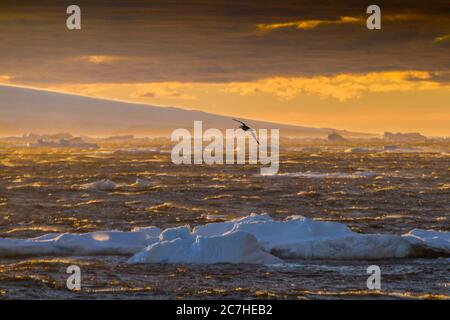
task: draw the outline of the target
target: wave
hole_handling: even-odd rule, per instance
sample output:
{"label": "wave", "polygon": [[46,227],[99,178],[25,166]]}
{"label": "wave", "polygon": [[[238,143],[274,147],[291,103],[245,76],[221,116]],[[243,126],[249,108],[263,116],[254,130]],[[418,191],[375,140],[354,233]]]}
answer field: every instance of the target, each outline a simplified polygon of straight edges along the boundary
{"label": "wave", "polygon": [[307,171],[305,172],[292,172],[288,173],[268,174],[263,176],[276,177],[298,177],[316,179],[338,178],[351,179],[368,178],[378,176],[378,174],[374,172],[370,171],[358,171],[353,173],[335,172],[319,172]]}
{"label": "wave", "polygon": [[105,190],[105,191],[109,190],[113,190],[117,188],[117,184],[114,182],[108,179],[103,179],[101,180],[96,181],[89,183],[83,184],[81,187],[81,189],[93,190]]}
{"label": "wave", "polygon": [[140,188],[145,188],[151,186],[152,184],[149,180],[142,178],[137,178],[133,186]]}
{"label": "wave", "polygon": [[373,150],[368,148],[360,147],[356,147],[352,148],[349,148],[344,150],[345,153],[363,153],[378,152],[378,150]]}
{"label": "wave", "polygon": [[133,155],[140,154],[155,153],[155,152],[159,153],[161,149],[157,148],[120,148],[122,149],[118,149],[113,152],[115,154],[128,154]]}
{"label": "wave", "polygon": [[80,189],[91,190],[111,191],[119,188],[128,187],[141,188],[145,188],[151,186],[152,186],[152,184],[149,180],[142,178],[137,177],[133,184],[118,184],[115,182],[111,180],[107,179],[103,179],[96,181],[80,185],[79,187]]}
{"label": "wave", "polygon": [[211,223],[195,227],[184,226],[162,230],[154,226],[137,228],[130,231],[108,231],[79,234],[65,233],[61,234],[53,233],[36,238],[26,239],[0,238],[0,257],[63,255],[130,255],[129,263],[241,263],[270,264],[283,263],[284,259],[368,260],[422,257],[450,256],[450,232],[415,229],[403,235],[385,234],[362,234],[354,232],[342,223],[318,221],[299,216],[293,216],[281,221],[274,220],[266,214],[258,215],[253,214],[242,218],[221,222]]}

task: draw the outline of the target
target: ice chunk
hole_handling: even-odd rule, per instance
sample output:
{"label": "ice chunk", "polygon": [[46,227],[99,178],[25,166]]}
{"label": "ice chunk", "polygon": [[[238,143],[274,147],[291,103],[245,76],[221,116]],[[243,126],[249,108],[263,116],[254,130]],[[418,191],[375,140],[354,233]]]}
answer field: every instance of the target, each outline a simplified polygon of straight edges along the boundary
{"label": "ice chunk", "polygon": [[283,262],[280,259],[262,250],[256,239],[253,235],[243,232],[237,232],[224,235],[208,237],[197,236],[195,239],[191,238],[183,239],[179,238],[169,241],[162,241],[150,246],[133,256],[128,262],[132,263],[206,263],[210,264],[221,263],[263,264],[274,264]]}
{"label": "ice chunk", "polygon": [[109,254],[113,255],[124,254],[132,254],[152,243],[158,241],[158,238],[153,238],[142,232],[132,232],[110,231],[108,232],[95,232],[83,234],[62,234],[54,239],[54,245],[62,250],[66,252],[71,252],[78,255],[105,255]]}
{"label": "ice chunk", "polygon": [[274,221],[269,215],[265,214],[258,215],[256,214],[251,214],[250,216],[246,216],[241,218],[239,218],[224,222],[217,222],[195,227],[194,232],[195,234],[205,236],[210,236],[223,234],[230,231],[238,224],[243,224],[247,223],[269,221]]}
{"label": "ice chunk", "polygon": [[411,242],[429,249],[439,252],[450,254],[450,232],[443,232],[431,230],[413,229],[408,233],[402,236]]}
{"label": "ice chunk", "polygon": [[0,257],[10,257],[27,256],[50,255],[63,254],[58,248],[54,246],[52,241],[43,240],[23,239],[16,239],[0,238]]}
{"label": "ice chunk", "polygon": [[154,237],[144,232],[104,231],[106,232],[95,232],[80,234],[74,233],[52,234],[45,235],[37,238],[27,239],[10,239],[0,238],[0,257],[29,256],[54,255],[131,255],[158,241],[159,237]]}
{"label": "ice chunk", "polygon": [[150,237],[159,237],[161,233],[161,229],[157,227],[153,226],[150,226],[146,227],[136,227],[131,230],[134,232],[141,232],[149,236]]}
{"label": "ice chunk", "polygon": [[173,240],[178,238],[191,240],[193,239],[193,235],[191,234],[190,227],[188,226],[183,226],[179,227],[166,229],[161,233],[159,237],[161,241],[168,241]]}

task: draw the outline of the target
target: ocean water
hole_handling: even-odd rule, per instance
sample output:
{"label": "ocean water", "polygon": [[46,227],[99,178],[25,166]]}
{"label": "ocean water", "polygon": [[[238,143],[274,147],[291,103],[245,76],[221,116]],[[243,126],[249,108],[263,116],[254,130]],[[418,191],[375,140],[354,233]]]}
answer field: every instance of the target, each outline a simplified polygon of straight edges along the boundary
{"label": "ocean water", "polygon": [[[102,230],[130,230],[136,227],[154,225],[163,229],[187,224],[192,226],[246,216],[252,213],[266,213],[275,219],[283,219],[292,215],[300,215],[318,220],[340,222],[361,233],[403,234],[415,228],[450,231],[450,158],[447,152],[348,152],[328,150],[301,151],[295,150],[282,152],[279,175],[261,176],[257,165],[226,165],[220,166],[172,165],[169,152],[162,149],[121,150],[110,148],[94,151],[11,148],[0,148],[0,238],[30,238],[52,233],[81,233]],[[376,261],[292,261],[276,266],[151,264],[145,265],[127,265],[128,255],[118,256],[35,256],[0,257],[0,298],[84,298],[93,299],[112,298],[123,299],[140,298],[151,299],[174,298],[267,298],[271,299],[386,298],[450,298],[449,257],[380,260]],[[66,289],[66,268],[74,263],[82,268],[82,289],[77,293]],[[381,290],[373,291],[366,289],[367,267],[373,264],[380,266],[382,273]],[[106,186],[88,185],[103,179],[112,180]],[[143,179],[136,185],[136,178]]]}

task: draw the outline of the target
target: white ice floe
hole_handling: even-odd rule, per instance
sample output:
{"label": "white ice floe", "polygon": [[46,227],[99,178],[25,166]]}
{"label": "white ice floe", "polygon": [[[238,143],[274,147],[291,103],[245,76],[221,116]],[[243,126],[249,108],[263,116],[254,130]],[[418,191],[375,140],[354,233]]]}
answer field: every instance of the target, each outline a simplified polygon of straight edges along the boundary
{"label": "white ice floe", "polygon": [[83,189],[92,190],[102,190],[107,191],[116,189],[117,185],[116,183],[108,179],[103,179],[101,180],[96,181],[89,183],[84,184],[80,187]]}
{"label": "white ice floe", "polygon": [[145,234],[150,237],[155,237],[159,238],[160,235],[162,231],[160,228],[154,226],[150,226],[148,227],[136,227],[132,229],[132,232],[140,232]]}
{"label": "white ice floe", "polygon": [[236,263],[259,264],[271,264],[282,263],[282,260],[263,250],[255,237],[249,233],[241,232],[228,233],[224,235],[206,237],[183,234],[184,238],[177,238],[170,240],[164,240],[150,246],[133,256],[129,261],[131,263],[193,263],[197,264],[204,263],[210,264],[215,263]]}
{"label": "white ice floe", "polygon": [[442,232],[430,230],[414,229],[408,233],[402,236],[406,238],[411,242],[415,242],[416,245],[424,247],[425,249],[429,249],[434,250],[440,252],[445,252],[450,253],[450,232]]}
{"label": "white ice floe", "polygon": [[61,250],[79,255],[99,255],[132,254],[146,246],[158,241],[158,238],[150,236],[142,232],[133,232],[110,231],[106,232],[97,232],[82,234],[63,234],[54,238],[54,245]]}
{"label": "white ice floe", "polygon": [[419,257],[450,256],[450,232],[415,229],[403,235],[383,234],[362,234],[354,232],[342,223],[318,221],[299,216],[294,216],[282,221],[273,220],[269,215],[252,215],[237,219],[198,226],[191,230],[190,226],[183,226],[162,230],[156,227],[138,227],[129,232],[117,231],[94,232],[82,234],[49,234],[38,238],[24,239],[0,238],[0,257],[55,255],[131,255],[129,263],[246,263],[269,264],[279,263],[284,259],[319,259],[338,260],[347,259],[362,260]]}
{"label": "white ice floe", "polygon": [[81,234],[70,233],[56,234],[50,234],[39,237],[30,239],[22,239],[0,238],[0,257],[29,256],[54,255],[131,255],[151,244],[159,241],[159,237],[148,233],[145,231],[128,232],[116,231],[94,232]]}
{"label": "white ice floe", "polygon": [[208,223],[208,224],[195,227],[194,232],[195,234],[203,236],[212,236],[224,234],[231,231],[237,225],[249,223],[255,223],[267,221],[273,221],[269,215],[265,214],[257,215],[252,213],[252,215],[228,221],[222,222]]}
{"label": "white ice floe", "polygon": [[182,227],[169,228],[162,231],[159,237],[160,241],[170,241],[176,239],[190,239],[194,236],[191,234],[190,227],[188,226],[180,226]]}
{"label": "white ice floe", "polygon": [[220,230],[220,224],[207,225],[200,229],[200,233],[214,235],[216,231],[231,232],[243,231],[254,235],[265,250],[281,258],[290,259],[363,259],[398,258],[408,256],[410,244],[400,236],[394,235],[366,235],[353,232],[348,227],[341,223],[317,221],[299,216],[294,216],[284,221],[275,221],[266,215],[258,216],[252,216],[237,221],[233,224],[227,223],[222,224],[225,229]]}

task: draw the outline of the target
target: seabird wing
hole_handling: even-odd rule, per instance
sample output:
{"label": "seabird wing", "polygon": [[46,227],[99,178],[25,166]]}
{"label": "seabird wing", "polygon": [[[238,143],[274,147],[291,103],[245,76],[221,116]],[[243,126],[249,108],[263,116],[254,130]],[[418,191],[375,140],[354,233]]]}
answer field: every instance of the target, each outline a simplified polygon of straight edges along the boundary
{"label": "seabird wing", "polygon": [[239,120],[232,118],[232,120],[237,121],[235,122],[241,123],[241,124],[246,126],[246,124]]}
{"label": "seabird wing", "polygon": [[258,144],[259,145],[260,144],[256,136],[256,134],[254,129],[251,129],[250,131],[253,137],[256,141]]}

